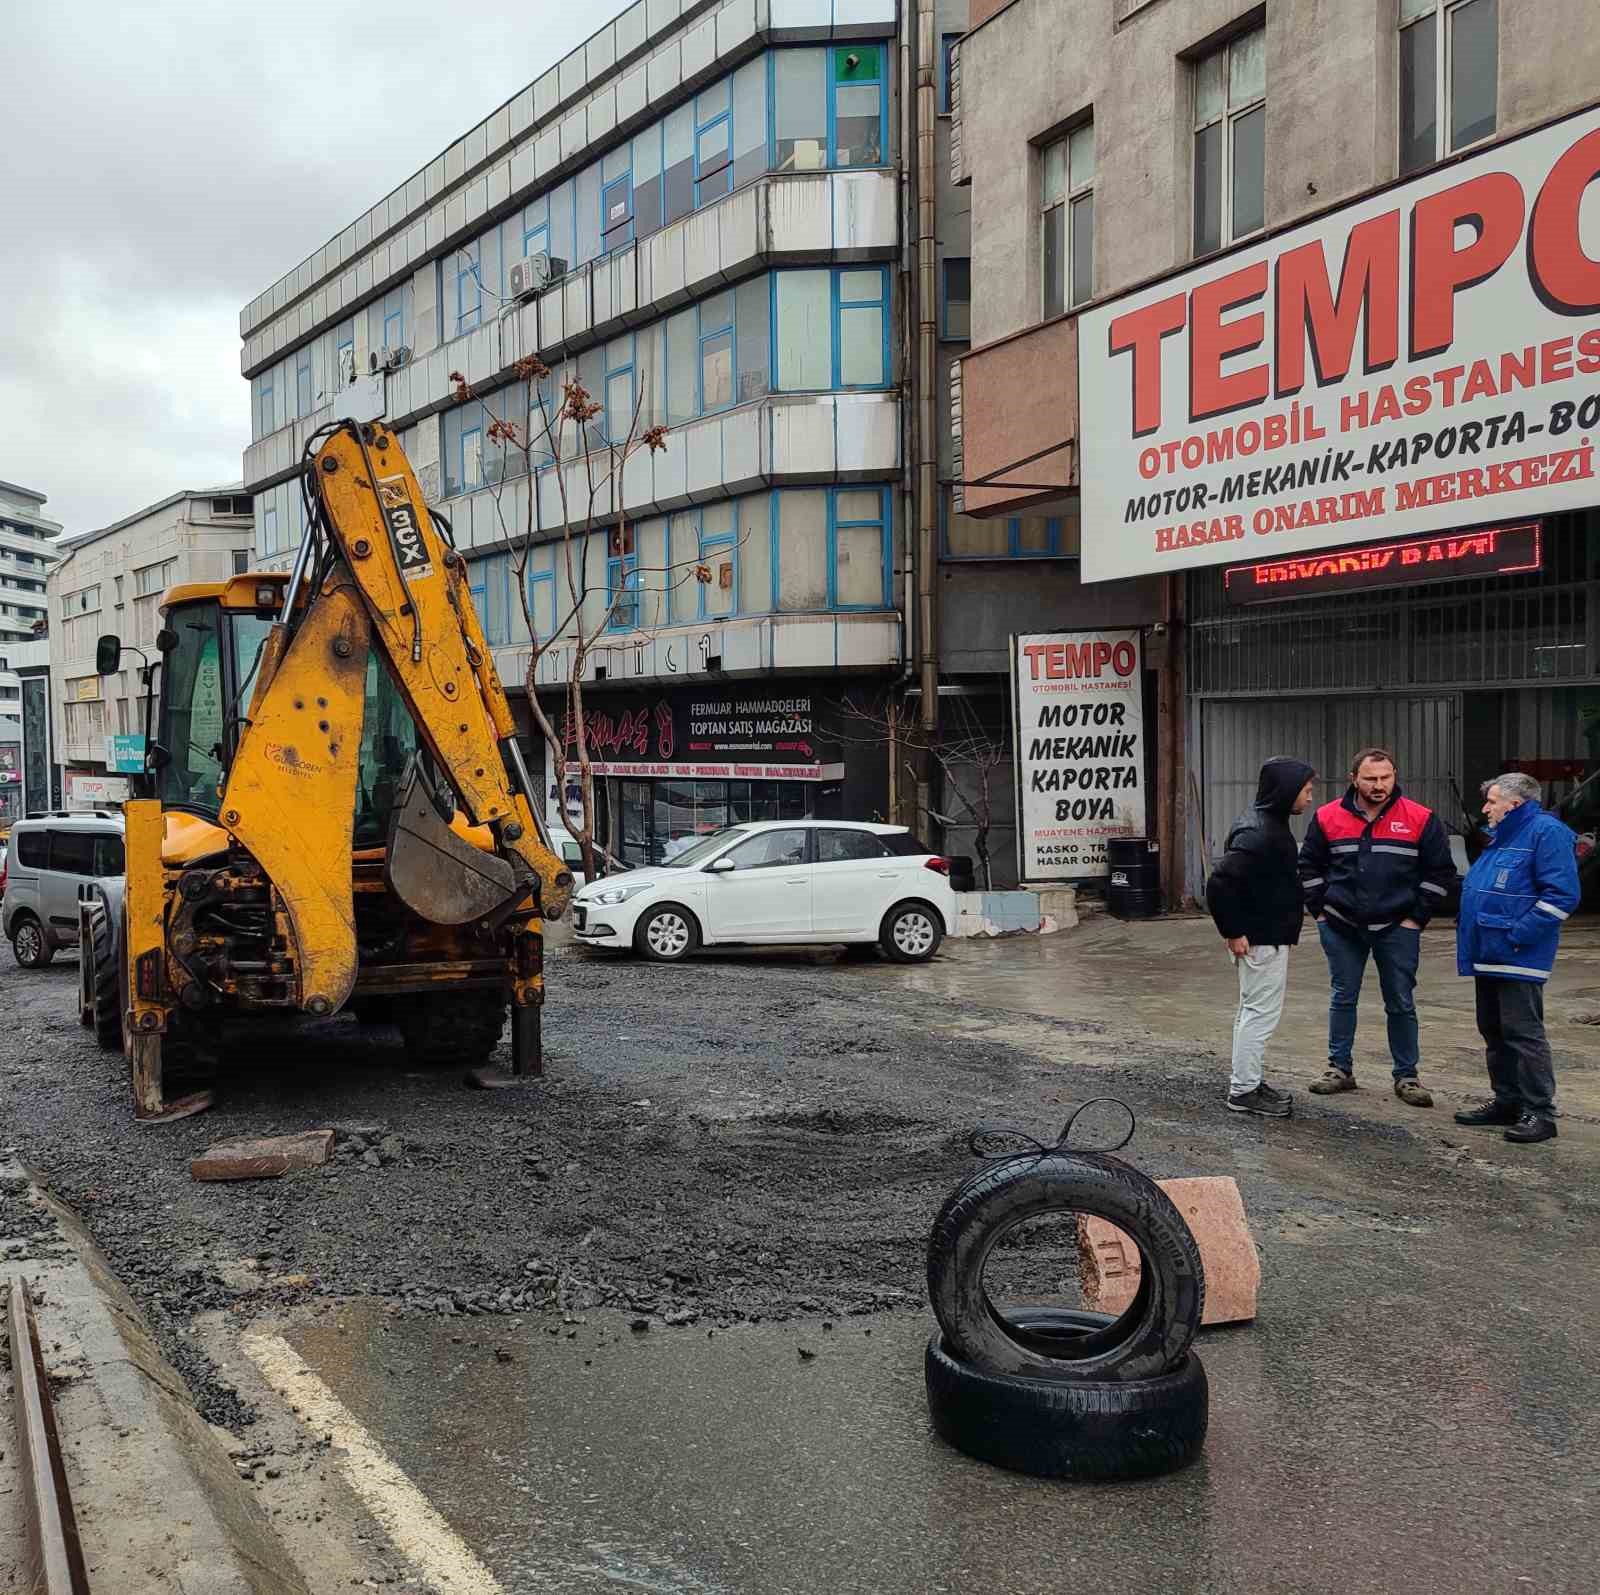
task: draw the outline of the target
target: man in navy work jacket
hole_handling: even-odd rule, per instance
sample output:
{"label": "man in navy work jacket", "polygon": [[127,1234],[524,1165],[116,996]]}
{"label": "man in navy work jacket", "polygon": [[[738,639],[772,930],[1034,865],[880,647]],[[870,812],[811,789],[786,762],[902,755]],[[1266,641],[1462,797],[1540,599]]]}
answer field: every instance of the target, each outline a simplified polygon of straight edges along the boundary
{"label": "man in navy work jacket", "polygon": [[1553,1066],[1543,1020],[1543,989],[1554,963],[1561,924],[1577,906],[1580,898],[1574,835],[1559,819],[1541,809],[1539,784],[1525,773],[1506,773],[1484,784],[1484,811],[1492,828],[1491,841],[1466,876],[1457,927],[1458,974],[1475,979],[1477,1025],[1486,1045],[1488,1074],[1494,1095],[1477,1109],[1454,1114],[1457,1123],[1472,1126],[1505,1125],[1504,1140],[1530,1144],[1555,1137]]}
{"label": "man in navy work jacket", "polygon": [[1432,1107],[1432,1097],[1418,1080],[1419,1044],[1414,999],[1422,929],[1458,879],[1442,823],[1427,807],[1404,796],[1397,785],[1397,767],[1392,753],[1377,747],[1361,750],[1352,762],[1351,785],[1343,797],[1318,808],[1300,849],[1299,872],[1307,909],[1317,924],[1330,971],[1329,1068],[1310,1089],[1319,1096],[1355,1089],[1353,1054],[1359,996],[1369,954],[1376,964],[1385,1008],[1395,1094],[1411,1106]]}

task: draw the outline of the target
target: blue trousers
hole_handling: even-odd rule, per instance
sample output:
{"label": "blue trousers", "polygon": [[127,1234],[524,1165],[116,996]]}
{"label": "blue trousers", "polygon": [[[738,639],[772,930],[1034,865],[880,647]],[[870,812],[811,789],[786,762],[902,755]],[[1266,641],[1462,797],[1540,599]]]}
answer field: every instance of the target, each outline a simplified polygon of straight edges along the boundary
{"label": "blue trousers", "polygon": [[1414,996],[1420,953],[1420,931],[1396,924],[1377,932],[1338,923],[1330,915],[1319,922],[1320,940],[1329,965],[1331,992],[1329,1016],[1329,1065],[1348,1074],[1353,1072],[1353,1045],[1357,1028],[1358,1001],[1369,954],[1376,964],[1387,1018],[1387,1035],[1395,1078],[1415,1077],[1419,1062],[1419,1038]]}

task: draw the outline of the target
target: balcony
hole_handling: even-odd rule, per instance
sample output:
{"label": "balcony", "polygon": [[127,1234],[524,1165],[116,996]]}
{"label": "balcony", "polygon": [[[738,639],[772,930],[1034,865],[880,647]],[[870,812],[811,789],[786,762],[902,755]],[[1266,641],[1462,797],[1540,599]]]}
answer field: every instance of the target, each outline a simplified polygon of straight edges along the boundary
{"label": "balcony", "polygon": [[957,461],[957,508],[976,517],[1038,514],[1079,487],[1078,447],[1077,319],[1065,316],[972,351],[961,359],[952,389],[952,429]]}

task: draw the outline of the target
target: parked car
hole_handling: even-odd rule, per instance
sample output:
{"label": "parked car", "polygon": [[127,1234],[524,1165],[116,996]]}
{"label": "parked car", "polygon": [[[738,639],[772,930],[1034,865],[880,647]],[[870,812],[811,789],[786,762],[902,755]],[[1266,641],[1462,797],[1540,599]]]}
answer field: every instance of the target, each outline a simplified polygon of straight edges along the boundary
{"label": "parked car", "polygon": [[17,821],[12,828],[0,909],[0,928],[11,943],[18,964],[30,968],[44,967],[58,950],[77,946],[79,886],[103,877],[120,877],[124,872],[124,822],[120,816],[107,811],[76,813],[64,811]]}
{"label": "parked car", "polygon": [[696,842],[664,864],[627,871],[584,886],[573,897],[575,938],[585,946],[630,948],[655,961],[679,961],[702,945],[809,943],[878,944],[888,957],[904,963],[930,960],[958,917],[946,859],[934,855],[903,826],[817,820],[760,822],[730,826]]}

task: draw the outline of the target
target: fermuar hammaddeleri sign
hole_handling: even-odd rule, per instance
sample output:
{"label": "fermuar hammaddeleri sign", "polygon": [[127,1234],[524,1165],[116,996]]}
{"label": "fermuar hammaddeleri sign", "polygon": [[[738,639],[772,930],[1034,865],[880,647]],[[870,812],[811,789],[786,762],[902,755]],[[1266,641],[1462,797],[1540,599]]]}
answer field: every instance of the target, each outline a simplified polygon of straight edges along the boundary
{"label": "fermuar hammaddeleri sign", "polygon": [[1147,816],[1141,637],[1137,629],[1015,635],[1010,639],[1019,859],[1023,881],[1038,882],[1095,879],[1108,875],[1106,842],[1111,837],[1145,833]]}

